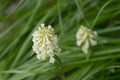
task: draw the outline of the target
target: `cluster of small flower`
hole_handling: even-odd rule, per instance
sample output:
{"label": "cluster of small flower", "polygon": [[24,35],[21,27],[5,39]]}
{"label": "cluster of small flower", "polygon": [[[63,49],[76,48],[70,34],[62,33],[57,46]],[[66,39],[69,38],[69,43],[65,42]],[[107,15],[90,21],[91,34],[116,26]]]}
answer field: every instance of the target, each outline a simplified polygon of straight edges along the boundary
{"label": "cluster of small flower", "polygon": [[95,46],[97,44],[96,37],[97,39],[97,35],[96,31],[92,31],[92,30],[87,28],[83,26],[81,26],[78,30],[77,34],[76,35],[77,41],[77,45],[82,47],[82,50],[86,55],[88,52],[90,44],[91,46]]}
{"label": "cluster of small flower", "polygon": [[[41,24],[38,28],[38,30],[36,30],[33,34],[33,40],[32,38],[33,44],[33,49],[36,54],[37,54],[37,58],[42,60],[46,60],[47,56],[48,57],[50,58],[49,62],[52,63],[56,62],[55,61],[54,56],[60,53],[61,50],[58,45],[58,40],[57,35],[54,34],[54,29],[50,26],[52,25],[45,26],[45,24]],[[80,46],[81,46],[83,52],[87,54],[89,49],[90,45],[93,46],[97,44],[96,37],[97,37],[97,33],[95,31],[91,31],[93,30],[87,28],[83,26],[81,26],[78,30],[76,35],[77,41],[77,45]]]}
{"label": "cluster of small flower", "polygon": [[57,42],[58,44],[58,40],[57,35],[54,35],[54,30],[50,25],[47,27],[46,28],[44,24],[41,24],[41,26],[37,28],[39,29],[37,30],[33,33],[33,49],[37,55],[37,58],[40,59],[44,60],[48,57],[50,57],[50,61],[48,62],[53,63],[54,63],[55,59],[54,60],[54,55],[56,55],[60,53],[60,47],[59,49]]}

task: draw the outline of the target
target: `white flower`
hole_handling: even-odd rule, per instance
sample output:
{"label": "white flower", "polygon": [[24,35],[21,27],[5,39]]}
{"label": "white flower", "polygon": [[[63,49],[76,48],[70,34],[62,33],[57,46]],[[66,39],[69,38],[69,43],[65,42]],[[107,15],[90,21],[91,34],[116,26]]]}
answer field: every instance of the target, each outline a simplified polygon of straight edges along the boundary
{"label": "white flower", "polygon": [[48,27],[45,27],[44,23],[43,25],[42,23],[40,27],[38,27],[38,31],[37,29],[33,34],[33,40],[32,38],[33,43],[33,47],[32,45],[34,51],[37,55],[37,58],[42,60],[46,60],[47,56],[48,57],[50,58],[49,62],[52,63],[54,63],[55,62],[54,55],[56,55],[60,53],[60,47],[59,49],[57,42],[58,44],[58,40],[57,35],[54,34],[54,30],[49,24]]}
{"label": "white flower", "polygon": [[83,26],[81,26],[78,30],[77,34],[76,35],[77,41],[77,45],[82,47],[82,51],[86,54],[87,54],[89,49],[90,45],[93,46],[95,46],[97,44],[96,37],[97,39],[97,35],[96,31],[92,31],[92,30],[87,28]]}

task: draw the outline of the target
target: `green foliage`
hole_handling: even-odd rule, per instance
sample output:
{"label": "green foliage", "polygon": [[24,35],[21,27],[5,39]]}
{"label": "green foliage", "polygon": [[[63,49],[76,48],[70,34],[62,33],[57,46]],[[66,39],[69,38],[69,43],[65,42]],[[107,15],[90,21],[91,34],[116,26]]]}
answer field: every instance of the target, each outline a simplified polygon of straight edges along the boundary
{"label": "green foliage", "polygon": [[[119,20],[120,12],[120,0],[13,0],[15,1],[9,0],[0,0],[0,80],[119,80],[120,78],[120,62],[119,64],[120,58],[120,35],[119,37],[120,31],[120,18]],[[58,61],[57,60],[55,64],[50,64],[47,60],[42,62],[42,61],[37,60],[35,54],[33,54],[32,47],[32,33],[35,31],[39,24],[43,23],[43,21],[46,25],[51,24],[55,30],[55,31],[59,38],[59,44],[62,51],[61,52],[56,58]],[[87,56],[81,51],[81,48],[76,46],[76,32],[80,25],[83,25],[93,29],[94,30],[98,32],[98,43],[95,47],[91,47],[91,53],[89,57],[89,59],[86,59]],[[59,65],[59,62],[63,62],[61,63]]]}

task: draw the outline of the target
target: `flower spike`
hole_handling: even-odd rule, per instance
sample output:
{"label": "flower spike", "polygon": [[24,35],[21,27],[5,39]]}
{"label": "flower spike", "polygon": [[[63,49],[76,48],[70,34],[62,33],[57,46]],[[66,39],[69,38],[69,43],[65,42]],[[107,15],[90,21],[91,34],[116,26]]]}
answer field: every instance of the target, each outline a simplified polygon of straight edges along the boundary
{"label": "flower spike", "polygon": [[48,56],[50,60],[49,61],[50,63],[54,63],[55,61],[54,56],[60,53],[61,49],[59,47],[57,43],[58,43],[58,40],[57,35],[54,34],[54,30],[51,26],[50,24],[48,27],[44,25],[46,24],[42,23],[40,26],[39,28],[38,26],[38,30],[37,30],[33,33],[33,37],[32,42],[33,40],[33,47],[32,45],[33,51],[37,54],[36,58],[37,56],[37,59],[46,60],[46,59]]}

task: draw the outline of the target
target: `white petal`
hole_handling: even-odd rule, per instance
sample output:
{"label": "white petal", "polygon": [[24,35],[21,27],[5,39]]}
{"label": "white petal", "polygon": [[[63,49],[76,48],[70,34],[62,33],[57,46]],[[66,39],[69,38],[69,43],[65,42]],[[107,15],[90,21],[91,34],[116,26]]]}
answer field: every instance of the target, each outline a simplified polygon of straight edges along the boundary
{"label": "white petal", "polygon": [[86,41],[82,47],[82,51],[86,54],[88,53],[89,43],[87,39]]}
{"label": "white petal", "polygon": [[95,31],[94,30],[94,35],[97,36],[97,32]]}
{"label": "white petal", "polygon": [[48,25],[48,29],[51,29],[52,28],[51,25]]}
{"label": "white petal", "polygon": [[41,27],[38,27],[38,30],[41,30]]}
{"label": "white petal", "polygon": [[76,44],[78,45],[76,46],[81,46],[81,41],[78,40]]}
{"label": "white petal", "polygon": [[95,46],[97,43],[98,42],[92,39],[90,39],[90,44],[93,46]]}
{"label": "white petal", "polygon": [[42,50],[41,56],[42,54],[41,58],[42,60],[46,60],[46,56],[47,58],[45,51],[43,52]]}
{"label": "white petal", "polygon": [[91,38],[93,38],[95,36],[90,33],[89,36]]}
{"label": "white petal", "polygon": [[42,28],[46,26],[45,25],[43,22],[41,25]]}
{"label": "white petal", "polygon": [[36,55],[37,59],[41,59],[41,55],[38,54]]}
{"label": "white petal", "polygon": [[50,44],[51,43],[47,35],[46,37],[45,35],[46,39],[45,37],[46,41],[46,44]]}
{"label": "white petal", "polygon": [[83,33],[83,31],[79,30],[78,31],[76,34],[76,38],[79,39]]}
{"label": "white petal", "polygon": [[80,29],[84,30],[86,28],[82,25],[81,24]]}
{"label": "white petal", "polygon": [[83,35],[82,35],[80,39],[81,43],[83,43],[87,38],[88,34],[87,33]]}
{"label": "white petal", "polygon": [[55,61],[56,60],[52,57],[51,56],[49,62],[53,64]]}

